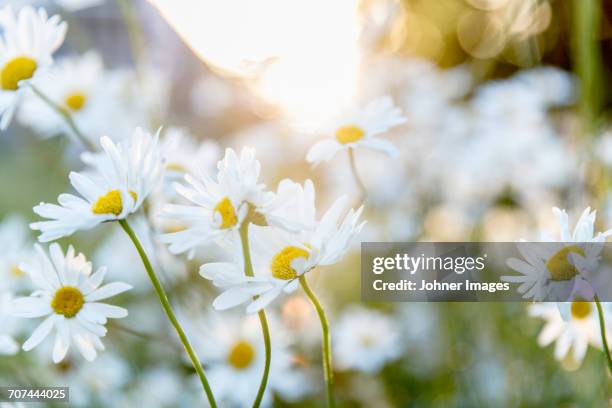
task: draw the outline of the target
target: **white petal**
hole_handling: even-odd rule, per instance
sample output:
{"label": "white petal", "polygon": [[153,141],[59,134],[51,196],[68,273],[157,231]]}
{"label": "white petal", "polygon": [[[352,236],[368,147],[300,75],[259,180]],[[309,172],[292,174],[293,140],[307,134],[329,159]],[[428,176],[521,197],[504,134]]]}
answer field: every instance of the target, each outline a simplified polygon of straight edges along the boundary
{"label": "white petal", "polygon": [[29,318],[34,318],[48,315],[52,313],[52,309],[50,305],[49,300],[39,297],[24,297],[13,300],[13,315],[18,317]]}
{"label": "white petal", "polygon": [[68,324],[64,319],[59,321],[57,325],[57,331],[53,350],[52,357],[53,362],[57,364],[63,360],[67,353],[70,346],[70,338]]}
{"label": "white petal", "polygon": [[25,352],[31,350],[43,341],[48,335],[53,328],[56,319],[56,315],[51,315],[46,319],[36,328],[32,334],[24,343],[22,347]]}
{"label": "white petal", "polygon": [[271,290],[263,294],[257,299],[250,304],[247,308],[247,313],[254,313],[264,308],[278,296],[282,292],[282,287],[278,287]]}
{"label": "white petal", "polygon": [[88,303],[89,307],[95,312],[108,318],[122,318],[127,317],[128,313],[126,309],[117,306],[100,303]]}
{"label": "white petal", "polygon": [[87,295],[86,296],[86,300],[89,302],[93,302],[98,300],[105,299],[126,291],[132,289],[132,286],[126,283],[120,282],[114,282],[103,286]]}
{"label": "white petal", "polygon": [[95,360],[97,353],[93,343],[89,338],[82,333],[78,333],[73,335],[73,339],[79,350],[85,359],[90,362]]}
{"label": "white petal", "polygon": [[234,307],[252,299],[252,295],[248,291],[240,289],[231,289],[224,292],[217,297],[213,302],[213,307],[217,310],[225,310]]}
{"label": "white petal", "polygon": [[328,161],[332,159],[338,151],[342,150],[343,146],[335,140],[327,139],[318,142],[310,148],[307,154],[307,161],[316,164],[323,161]]}

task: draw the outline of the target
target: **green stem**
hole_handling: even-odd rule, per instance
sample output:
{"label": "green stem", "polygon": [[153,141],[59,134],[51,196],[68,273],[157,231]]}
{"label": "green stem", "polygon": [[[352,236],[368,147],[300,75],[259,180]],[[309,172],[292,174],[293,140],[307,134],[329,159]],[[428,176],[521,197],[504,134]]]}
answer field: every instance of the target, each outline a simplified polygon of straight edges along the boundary
{"label": "green stem", "polygon": [[[263,335],[265,348],[265,363],[264,370],[256,398],[253,403],[253,407],[259,407],[261,404],[267,384],[269,375],[271,360],[271,344],[269,327],[264,310],[260,310],[258,313]],[[254,276],[249,245],[248,231],[249,225],[249,221],[244,221],[240,229],[240,235],[244,261],[244,272],[246,276],[250,277]]]}
{"label": "green stem", "polygon": [[81,143],[84,147],[93,152],[97,150],[95,145],[80,131],[73,118],[69,111],[52,100],[48,96],[41,92],[38,88],[31,84],[30,83],[30,87],[34,93],[59,114],[70,128],[76,137]]}
{"label": "green stem", "polygon": [[607,340],[605,323],[604,316],[601,304],[599,299],[596,294],[594,298],[596,305],[597,309],[599,318],[600,329],[603,346],[605,355],[607,359],[608,367],[612,375],[612,359],[609,348]]}
{"label": "green stem", "polygon": [[595,130],[595,122],[601,109],[602,87],[602,66],[600,45],[597,40],[597,36],[600,32],[601,6],[601,0],[573,0],[573,10],[572,45],[574,69],[580,80],[579,109],[583,130],[586,134],[591,133]]}
{"label": "green stem", "polygon": [[349,148],[348,151],[350,165],[353,176],[358,187],[360,191],[360,197],[359,202],[365,201],[367,194],[367,190],[358,172],[354,155],[354,152],[352,148]]}
{"label": "green stem", "polygon": [[137,250],[158,297],[163,309],[174,328],[190,359],[193,366],[199,377],[211,407],[216,408],[216,403],[213,394],[200,362],[189,341],[182,327],[178,321],[174,313],[167,296],[157,277],[149,260],[139,240],[127,221],[124,219],[118,221],[132,241]]}
{"label": "green stem", "polygon": [[327,398],[327,403],[328,407],[334,407],[335,405],[333,386],[333,371],[332,360],[331,341],[328,322],[324,310],[315,294],[310,288],[304,275],[301,275],[299,279],[301,285],[316,310],[320,320],[322,331],[323,364],[326,384]]}

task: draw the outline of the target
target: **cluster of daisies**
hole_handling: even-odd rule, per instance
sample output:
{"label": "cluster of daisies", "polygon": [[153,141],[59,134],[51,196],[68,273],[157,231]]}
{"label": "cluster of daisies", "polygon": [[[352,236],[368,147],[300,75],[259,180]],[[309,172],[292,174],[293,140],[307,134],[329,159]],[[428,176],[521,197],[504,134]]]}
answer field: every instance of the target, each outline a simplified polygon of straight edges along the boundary
{"label": "cluster of daisies", "polygon": [[[28,226],[39,233],[38,241],[45,244],[116,221],[125,228],[137,247],[110,245],[114,257],[125,254],[121,273],[94,266],[70,245],[65,252],[56,242],[46,246],[30,243],[21,220],[7,219],[2,226],[5,254],[1,258],[4,278],[2,294],[0,349],[7,354],[15,354],[19,348],[14,335],[17,318],[36,319],[37,324],[20,347],[27,352],[36,348],[50,335],[54,338],[50,353],[55,364],[73,360],[70,350],[74,347],[87,361],[94,361],[103,347],[110,319],[127,318],[128,310],[108,303],[108,299],[130,290],[139,291],[146,282],[133,276],[137,271],[146,276],[134,254],[139,254],[147,271],[167,269],[171,255],[163,260],[163,243],[173,255],[185,253],[190,261],[204,253],[228,255],[201,265],[199,273],[221,291],[212,302],[213,309],[222,310],[244,305],[247,313],[261,312],[278,298],[292,293],[311,270],[341,262],[365,222],[360,219],[364,208],[351,209],[347,195],[336,199],[323,214],[317,214],[313,181],[299,183],[283,178],[274,192],[259,182],[261,166],[252,147],[238,151],[228,148],[218,163],[219,147],[213,142],[196,143],[177,128],[151,133],[141,128],[115,138],[103,136],[94,145],[95,137],[108,123],[106,118],[122,116],[104,109],[107,100],[117,98],[112,80],[99,85],[104,66],[96,53],[62,59],[54,66],[52,56],[64,41],[67,25],[56,15],[49,18],[45,10],[25,7],[16,14],[9,6],[2,10],[2,86],[3,90],[2,127],[6,128],[17,111],[20,122],[31,126],[44,136],[63,134],[76,138],[89,150],[80,156],[85,167],[79,172],[70,172],[69,180],[76,193],[59,194],[57,204],[41,203],[32,208],[42,219]],[[253,330],[252,318],[188,316],[185,326],[197,340],[196,347],[220,400],[245,406],[255,395],[262,371],[271,370],[262,403],[269,405],[273,391],[292,400],[317,387],[308,387],[304,372],[296,369],[287,339],[272,311],[270,318],[273,360],[267,355],[260,330]],[[352,108],[329,130],[330,139],[316,144],[308,154],[308,162],[326,161],[340,151],[367,147],[396,157],[395,148],[376,136],[406,121],[388,97],[370,103],[362,109]],[[365,330],[357,340],[339,339],[344,345],[338,359],[340,367],[373,371],[398,355]],[[354,348],[374,351],[371,364],[352,357]],[[165,293],[153,281],[163,306],[170,309]],[[375,312],[360,311],[367,319],[378,320]],[[183,338],[182,328],[176,328],[189,354],[191,347]],[[175,326],[180,326],[172,311],[165,310]],[[196,372],[201,370],[198,360],[192,360]],[[107,275],[115,278],[105,282]]]}

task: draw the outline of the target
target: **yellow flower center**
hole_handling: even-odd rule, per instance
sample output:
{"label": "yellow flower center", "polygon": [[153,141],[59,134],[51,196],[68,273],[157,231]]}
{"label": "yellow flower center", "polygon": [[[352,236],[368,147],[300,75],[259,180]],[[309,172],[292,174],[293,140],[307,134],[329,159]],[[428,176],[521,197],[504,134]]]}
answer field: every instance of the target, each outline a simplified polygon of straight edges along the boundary
{"label": "yellow flower center", "polygon": [[238,222],[238,217],[236,212],[229,198],[225,196],[214,208],[213,213],[218,213],[221,218],[221,222],[220,229],[226,229],[235,226]]}
{"label": "yellow flower center", "polygon": [[123,205],[120,190],[113,190],[102,196],[96,201],[92,207],[92,212],[95,214],[112,214],[117,215],[121,214],[123,209]]}
{"label": "yellow flower center", "polygon": [[[113,214],[117,216],[120,215],[123,210],[123,204],[120,190],[112,190],[104,195],[98,198],[98,200],[93,204],[92,209],[93,214]],[[134,191],[130,191],[129,193],[135,203],[139,197]]]}
{"label": "yellow flower center", "polygon": [[342,127],[337,130],[335,136],[339,143],[345,144],[355,142],[362,139],[365,134],[364,130],[357,126],[353,125],[348,125]]}
{"label": "yellow flower center", "polygon": [[14,265],[9,268],[9,273],[11,276],[16,278],[21,277],[25,274],[23,270],[22,270],[16,265]]}
{"label": "yellow flower center", "polygon": [[81,92],[75,92],[66,96],[64,102],[67,107],[71,110],[75,112],[79,111],[83,108],[87,101],[87,98],[85,94]]}
{"label": "yellow flower center", "polygon": [[288,280],[295,279],[298,275],[296,270],[291,265],[292,261],[298,258],[308,259],[309,253],[304,249],[293,246],[288,246],[283,249],[273,257],[270,267],[274,277],[278,279]]}
{"label": "yellow flower center", "polygon": [[573,318],[579,319],[583,319],[587,317],[591,314],[592,307],[590,302],[580,301],[573,301],[571,305],[571,314]]}
{"label": "yellow flower center", "polygon": [[230,365],[237,369],[244,369],[250,365],[254,359],[255,355],[255,350],[253,346],[249,343],[243,340],[241,340],[234,344],[227,357],[227,360]]}
{"label": "yellow flower center", "polygon": [[553,281],[559,281],[570,280],[577,275],[578,271],[576,269],[568,260],[568,255],[571,253],[578,254],[584,257],[584,250],[580,247],[576,245],[564,247],[552,256],[546,263],[547,268]]}
{"label": "yellow flower center", "polygon": [[22,57],[16,57],[5,64],[0,74],[0,82],[3,90],[10,90],[14,91],[18,89],[19,82],[23,80],[30,79],[33,75],[37,67],[36,61],[28,57],[20,56]]}
{"label": "yellow flower center", "polygon": [[64,286],[57,290],[52,300],[51,305],[56,314],[60,314],[68,318],[74,317],[82,308],[85,300],[83,295],[78,288],[70,286]]}

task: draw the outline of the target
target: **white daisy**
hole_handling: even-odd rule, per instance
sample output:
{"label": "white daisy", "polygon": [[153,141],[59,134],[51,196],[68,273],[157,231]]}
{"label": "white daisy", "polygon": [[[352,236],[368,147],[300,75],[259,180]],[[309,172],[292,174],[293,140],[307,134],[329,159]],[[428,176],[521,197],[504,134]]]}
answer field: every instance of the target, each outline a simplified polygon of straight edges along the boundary
{"label": "white daisy", "polygon": [[[200,333],[192,338],[197,339],[196,350],[207,363],[207,373],[214,393],[219,403],[224,406],[237,407],[250,406],[258,392],[265,363],[265,349],[259,321],[256,316],[241,317],[234,315],[212,315],[205,320],[192,320],[193,329]],[[274,315],[269,315],[269,322],[275,334],[272,338],[272,356],[268,384],[262,402],[262,406],[272,406],[273,393],[278,393],[283,399],[294,400],[312,391],[312,386],[305,374],[296,367],[293,353],[289,349],[289,340],[282,327],[278,325]]]}
{"label": "white daisy", "polygon": [[[47,97],[71,114],[72,118],[82,133],[89,137],[102,134],[109,130],[109,118],[116,102],[116,95],[112,92],[115,88],[109,85],[110,78],[106,78],[104,67],[100,55],[91,51],[81,56],[74,56],[66,58],[60,60],[49,69],[49,73],[37,83],[37,88]],[[47,137],[55,136],[61,133],[72,134],[72,130],[54,108],[36,95],[32,95],[24,100],[20,108],[18,117],[20,122],[35,129],[38,134]]]}
{"label": "white daisy", "polygon": [[328,161],[340,151],[355,148],[362,147],[380,151],[391,157],[396,157],[400,152],[391,142],[375,137],[405,122],[400,109],[394,105],[392,99],[387,96],[375,100],[369,103],[364,108],[353,107],[345,112],[324,130],[326,134],[333,135],[334,139],[326,139],[318,142],[309,149],[307,156],[307,161],[317,164],[323,161]]}
{"label": "white daisy", "polygon": [[184,176],[188,185],[176,184],[176,191],[192,205],[170,204],[166,206],[164,217],[186,226],[183,230],[161,235],[161,241],[167,243],[172,253],[181,253],[187,251],[192,255],[196,247],[218,240],[229,238],[231,242],[237,241],[238,231],[248,215],[249,221],[260,224],[273,225],[295,230],[301,226],[292,221],[293,215],[289,213],[293,203],[302,197],[302,190],[297,183],[281,182],[277,196],[271,192],[264,191],[264,185],[258,183],[261,164],[256,160],[254,149],[243,148],[239,158],[234,151],[228,148],[223,160],[219,161],[217,178],[213,180],[201,170],[198,178],[188,175]]}
{"label": "white daisy", "polygon": [[400,332],[396,323],[390,316],[376,311],[362,308],[353,308],[344,312],[339,321],[334,331],[334,356],[338,368],[342,370],[355,370],[370,373],[378,373],[386,363],[398,358],[402,353],[404,343],[401,338]]}
{"label": "white daisy", "polygon": [[40,242],[46,242],[70,235],[79,230],[88,230],[103,222],[123,219],[138,210],[149,194],[161,180],[163,173],[162,151],[159,147],[159,130],[154,136],[138,127],[129,142],[116,144],[106,135],[99,140],[105,154],[97,156],[91,163],[95,171],[90,175],[74,172],[70,173],[70,181],[81,197],[70,194],[61,194],[58,198],[59,205],[42,203],[34,208],[34,212],[43,217],[52,220],[32,223],[30,228],[41,231]]}
{"label": "white daisy", "polygon": [[2,248],[0,255],[0,291],[7,290],[16,293],[27,288],[29,283],[24,272],[18,266],[32,255],[32,246],[30,242],[29,231],[25,220],[17,216],[11,216],[4,219],[0,224],[0,248]]}
{"label": "white daisy", "polygon": [[[507,262],[508,266],[521,274],[500,277],[506,282],[519,283],[518,291],[527,299],[533,299],[537,301],[549,300],[566,300],[580,297],[587,300],[593,298],[593,290],[590,283],[593,279],[593,273],[598,270],[597,266],[604,243],[607,237],[612,234],[612,230],[594,234],[594,228],[596,213],[588,208],[584,210],[573,231],[570,231],[568,216],[565,210],[552,208],[557,217],[560,228],[559,242],[517,242],[517,247],[524,259],[510,258]],[[544,237],[546,241],[554,241],[555,238]]]}
{"label": "white daisy", "polygon": [[39,289],[30,296],[16,299],[13,304],[15,316],[26,318],[46,317],[22,346],[23,350],[28,351],[40,344],[55,327],[56,334],[52,357],[54,363],[58,363],[64,359],[73,341],[85,359],[92,361],[97,357],[97,350],[103,350],[104,346],[100,340],[106,333],[105,325],[108,318],[122,318],[127,316],[127,310],[97,301],[111,297],[130,289],[130,285],[120,282],[115,282],[101,286],[106,270],[103,266],[92,274],[92,264],[86,260],[83,254],[75,254],[74,248],[70,246],[65,256],[58,244],[54,243],[49,248],[49,256],[38,244],[36,248],[38,256],[20,266],[28,275]]}
{"label": "white daisy", "polygon": [[[248,314],[259,311],[284,292],[289,293],[296,289],[299,284],[298,280],[302,275],[318,266],[331,265],[340,261],[348,250],[352,239],[362,228],[365,222],[358,223],[363,207],[355,211],[351,209],[343,217],[348,201],[344,196],[335,202],[323,216],[314,229],[307,229],[299,233],[291,233],[275,228],[251,226],[249,243],[255,277],[248,277],[244,275],[241,262],[229,263],[222,262],[205,264],[200,269],[200,273],[204,278],[212,280],[215,285],[222,288],[224,292],[215,299],[212,306],[219,310],[230,308],[249,301],[247,309]],[[313,193],[304,206],[304,219],[315,218],[314,194]],[[308,181],[304,189],[312,188]],[[260,296],[253,301],[255,295]]]}
{"label": "white daisy", "polygon": [[[564,303],[558,307],[555,303],[538,303],[529,306],[529,315],[546,320],[545,325],[538,338],[539,345],[545,347],[556,341],[554,353],[556,360],[565,360],[580,365],[586,354],[589,345],[601,349],[602,345],[600,329],[595,303],[579,301]],[[606,321],[612,318],[607,304],[603,304],[603,311],[607,314]],[[563,319],[559,309],[567,309],[569,313],[569,319]]]}
{"label": "white daisy", "polygon": [[0,10],[0,26],[3,31],[0,41],[0,109],[0,129],[4,129],[8,126],[21,98],[27,82],[35,80],[41,71],[50,66],[53,60],[52,55],[63,43],[68,25],[56,15],[49,18],[45,9],[41,8],[36,10],[29,6],[23,7],[16,15],[9,5]]}
{"label": "white daisy", "polygon": [[0,292],[0,355],[13,355],[17,353],[19,349],[19,346],[13,337],[15,329],[15,320],[13,316],[12,304],[13,300],[11,293],[7,292]]}

